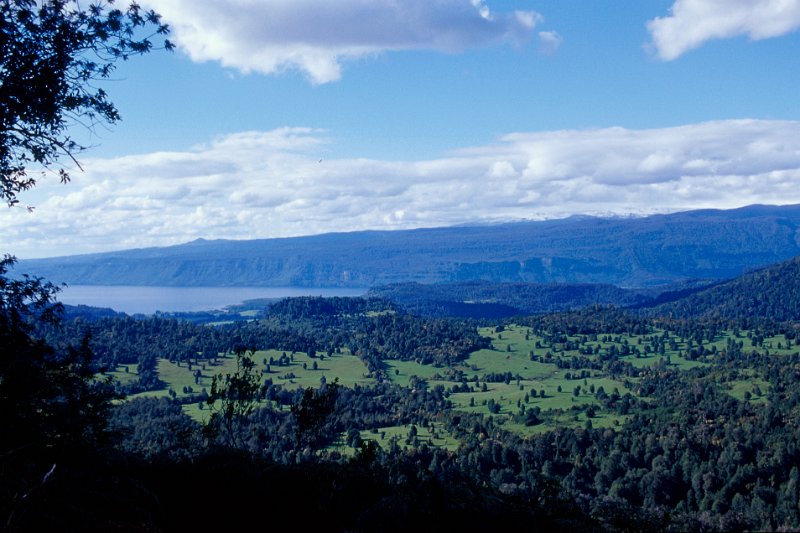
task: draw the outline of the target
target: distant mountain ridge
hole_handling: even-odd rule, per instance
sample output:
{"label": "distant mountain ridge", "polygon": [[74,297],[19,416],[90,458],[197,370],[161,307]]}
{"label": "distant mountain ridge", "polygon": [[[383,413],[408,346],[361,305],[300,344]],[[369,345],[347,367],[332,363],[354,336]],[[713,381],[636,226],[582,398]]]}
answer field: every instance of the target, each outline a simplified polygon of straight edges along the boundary
{"label": "distant mountain ridge", "polygon": [[693,279],[729,279],[750,270],[800,255],[800,205],[782,206],[757,205],[731,210],[702,210],[637,218],[572,217],[560,220],[517,222],[489,226],[457,227],[395,231],[369,231],[290,238],[243,241],[209,241],[201,239],[181,245],[66,257],[20,261],[17,269],[60,283],[99,285],[366,287],[407,282],[429,283],[480,280],[496,282],[566,283],[595,283],[631,287],[646,287]]}

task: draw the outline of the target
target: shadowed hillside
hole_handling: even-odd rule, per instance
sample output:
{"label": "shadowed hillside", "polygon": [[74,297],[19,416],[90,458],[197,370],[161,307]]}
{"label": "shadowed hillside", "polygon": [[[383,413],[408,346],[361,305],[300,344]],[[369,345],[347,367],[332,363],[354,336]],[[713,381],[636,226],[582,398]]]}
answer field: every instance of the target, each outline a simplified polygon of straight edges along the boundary
{"label": "shadowed hillside", "polygon": [[600,305],[627,308],[652,306],[682,298],[708,287],[711,282],[693,280],[644,289],[626,289],[607,284],[525,283],[501,283],[482,281],[470,281],[433,284],[403,283],[375,287],[366,295],[388,299],[409,313],[426,316],[477,318],[499,318],[573,310]]}
{"label": "shadowed hillside", "polygon": [[679,300],[649,309],[647,314],[672,316],[678,318],[719,318],[723,319],[760,318],[769,318],[779,321],[800,320],[800,257],[750,273]]}

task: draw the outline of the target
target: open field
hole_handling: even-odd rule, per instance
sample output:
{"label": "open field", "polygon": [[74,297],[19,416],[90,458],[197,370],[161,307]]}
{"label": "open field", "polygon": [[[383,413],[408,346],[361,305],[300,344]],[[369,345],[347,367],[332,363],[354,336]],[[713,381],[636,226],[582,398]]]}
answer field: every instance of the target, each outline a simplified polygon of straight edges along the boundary
{"label": "open field", "polygon": [[438,374],[441,374],[445,369],[435,367],[431,365],[425,365],[412,361],[387,360],[383,362],[386,366],[386,371],[391,381],[401,386],[409,386],[411,377],[415,376],[427,380]]}
{"label": "open field", "polygon": [[[582,368],[576,361],[598,361],[611,355],[641,368],[657,365],[683,370],[711,364],[715,355],[725,350],[730,342],[740,343],[744,351],[755,350],[781,356],[796,352],[799,346],[782,335],[761,339],[746,331],[724,331],[712,340],[704,339],[702,344],[668,335],[656,328],[646,335],[628,335],[560,336],[557,343],[535,334],[529,327],[512,325],[501,328],[480,328],[480,333],[491,339],[491,347],[474,352],[466,359],[452,368],[435,367],[411,361],[384,360],[386,373],[391,381],[401,386],[408,387],[413,377],[425,380],[430,388],[441,386],[448,393],[454,409],[497,416],[505,428],[525,436],[560,427],[583,427],[589,419],[586,414],[588,405],[593,405],[591,422],[594,427],[613,427],[625,422],[626,417],[602,410],[602,395],[635,393],[637,379],[616,380],[595,369]],[[373,383],[362,361],[348,352],[312,358],[303,352],[289,353],[277,350],[263,350],[255,352],[253,359],[264,381],[268,379],[289,389],[320,386],[322,378],[329,383],[336,379],[344,386]],[[131,396],[172,396],[179,398],[209,390],[213,376],[235,371],[235,357],[227,356],[197,364],[174,363],[162,358],[158,363],[158,374],[166,387]],[[720,386],[733,397],[755,403],[764,402],[769,386],[759,375],[744,373],[734,379],[720,377]],[[528,427],[512,418],[535,408],[541,409],[542,423]],[[208,406],[188,402],[183,409],[198,421],[206,420],[210,413]],[[122,383],[131,382],[136,378],[136,365],[126,365],[110,373]],[[383,431],[404,441],[409,437],[400,428]],[[685,355],[694,349],[697,353],[690,358]],[[419,427],[418,441],[424,435]]]}
{"label": "open field", "polygon": [[[361,440],[372,440],[384,448],[388,447],[391,440],[396,438],[398,446],[402,449],[406,449],[410,447],[416,447],[423,444],[439,447],[452,451],[458,448],[459,442],[446,431],[441,424],[436,423],[431,426],[420,426],[408,425],[384,427],[371,430],[365,430],[361,432]],[[413,428],[416,428],[416,437],[412,436]]]}
{"label": "open field", "polygon": [[[517,361],[516,368],[520,366],[520,361],[531,356],[569,359],[582,356],[594,360],[613,353],[618,358],[639,367],[651,366],[661,363],[662,359],[671,366],[688,369],[705,363],[701,360],[689,360],[683,356],[689,345],[685,340],[673,339],[674,343],[663,354],[648,350],[648,339],[662,336],[664,332],[656,328],[648,335],[598,335],[590,337],[583,335],[562,336],[561,342],[550,342],[534,333],[531,329],[523,326],[510,325],[499,331],[490,327],[479,329],[481,334],[492,339],[493,350],[504,352],[509,356],[515,356],[510,361]],[[710,350],[712,346],[724,348],[727,337],[721,337],[705,347]],[[582,349],[569,349],[570,345],[580,346]]]}
{"label": "open field", "polygon": [[134,364],[120,365],[115,369],[106,373],[106,374],[111,376],[122,384],[127,384],[136,380],[138,376],[137,364],[133,363]]}
{"label": "open field", "polygon": [[730,395],[739,400],[746,400],[752,403],[766,403],[766,395],[770,386],[762,377],[752,370],[745,370],[738,372],[738,379],[732,380],[728,380],[722,384],[723,390],[726,390]]}
{"label": "open field", "polygon": [[587,421],[591,421],[592,428],[618,428],[624,424],[630,417],[629,415],[619,415],[603,413],[599,413],[590,419],[584,411],[567,411],[569,412],[560,413],[552,417],[544,423],[532,426],[528,426],[509,420],[502,424],[503,428],[516,433],[524,437],[546,433],[558,428],[568,428],[573,429],[586,427]]}
{"label": "open field", "polygon": [[[430,426],[409,424],[383,427],[360,431],[360,438],[364,441],[373,441],[386,450],[394,443],[401,449],[415,448],[425,444],[429,446],[442,448],[452,451],[458,449],[460,443],[448,433],[440,423],[435,423]],[[337,444],[329,448],[330,451],[336,451],[346,456],[353,456],[356,450],[346,444],[346,435],[342,434]]]}
{"label": "open field", "polygon": [[[288,353],[276,350],[256,351],[252,358],[256,364],[256,370],[262,374],[262,382],[268,379],[289,389],[312,387],[319,387],[323,377],[329,382],[336,380],[343,386],[352,386],[356,384],[367,384],[373,381],[367,376],[367,370],[361,360],[348,353],[312,358],[303,352]],[[177,363],[164,359],[159,359],[157,368],[159,377],[166,385],[161,389],[135,394],[129,397],[165,397],[173,394],[177,398],[210,390],[214,375],[222,375],[236,371],[236,357],[230,355],[217,358],[216,363],[203,359],[198,364],[183,362]],[[202,410],[196,403],[184,404],[184,411],[197,420],[201,421],[207,419],[210,413],[205,405]],[[127,372],[119,368],[110,374],[124,383],[135,379],[135,365],[127,365]],[[289,361],[285,365],[269,364],[270,359],[279,360],[284,354]]]}
{"label": "open field", "polygon": [[[560,415],[539,425],[530,427],[507,420],[504,427],[523,435],[544,431],[560,424],[571,427],[584,426],[586,421],[585,408],[592,404],[597,412],[591,423],[599,427],[617,425],[624,422],[624,417],[601,411],[601,403],[596,395],[604,392],[607,396],[616,393],[622,396],[633,391],[621,381],[609,378],[596,370],[575,370],[560,368],[557,364],[531,360],[531,353],[546,352],[544,339],[533,334],[527,328],[511,326],[498,333],[494,328],[481,328],[480,333],[492,338],[492,347],[474,352],[453,370],[463,372],[464,381],[453,381],[452,371],[409,361],[386,361],[388,378],[402,386],[407,386],[413,376],[426,380],[429,387],[442,386],[449,393],[453,408],[461,411],[495,415],[505,418],[537,407],[543,411],[580,409],[578,414]],[[576,350],[559,353],[557,357],[569,358],[579,355]]]}

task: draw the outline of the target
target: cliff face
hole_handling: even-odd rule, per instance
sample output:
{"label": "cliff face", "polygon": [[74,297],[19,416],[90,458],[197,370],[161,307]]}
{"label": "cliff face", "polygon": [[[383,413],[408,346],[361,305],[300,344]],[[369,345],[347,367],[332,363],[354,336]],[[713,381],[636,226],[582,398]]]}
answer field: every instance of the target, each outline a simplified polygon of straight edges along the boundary
{"label": "cliff face", "polygon": [[471,280],[540,282],[597,283],[642,287],[689,279],[712,279],[733,278],[750,269],[800,256],[800,206],[752,206],[728,211],[707,210],[626,219],[575,217],[561,220],[511,223],[499,225],[383,232],[371,231],[282,239],[243,241],[196,241],[172,247],[142,249],[90,255],[20,261],[18,271],[42,276],[55,282],[96,285],[235,286],[367,287],[374,285],[413,281],[427,283]]}

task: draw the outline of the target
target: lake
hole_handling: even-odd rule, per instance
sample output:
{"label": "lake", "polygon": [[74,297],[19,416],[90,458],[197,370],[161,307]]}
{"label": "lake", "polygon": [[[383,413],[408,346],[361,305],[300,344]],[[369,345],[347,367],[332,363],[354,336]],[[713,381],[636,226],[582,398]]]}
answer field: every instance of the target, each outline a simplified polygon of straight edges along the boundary
{"label": "lake", "polygon": [[85,305],[108,308],[130,314],[152,314],[157,311],[168,312],[188,312],[221,309],[227,306],[239,304],[247,300],[261,298],[276,298],[300,296],[360,296],[366,293],[368,289],[275,287],[165,287],[143,286],[102,286],[72,285],[62,289],[58,296],[60,302],[71,305]]}

